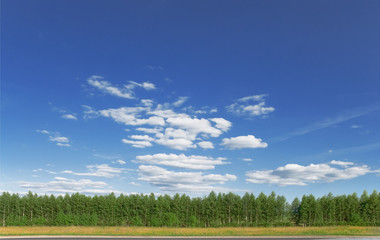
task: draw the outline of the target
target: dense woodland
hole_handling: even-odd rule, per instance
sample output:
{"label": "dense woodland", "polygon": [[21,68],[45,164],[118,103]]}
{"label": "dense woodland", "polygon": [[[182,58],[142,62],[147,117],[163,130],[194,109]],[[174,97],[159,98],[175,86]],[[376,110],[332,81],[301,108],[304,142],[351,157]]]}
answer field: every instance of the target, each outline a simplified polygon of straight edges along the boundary
{"label": "dense woodland", "polygon": [[0,197],[0,213],[2,226],[17,226],[36,225],[57,226],[78,225],[93,226],[97,225],[104,226],[158,226],[181,227],[208,227],[231,226],[294,226],[363,225],[380,226],[380,194],[375,190],[369,195],[365,190],[360,197],[356,194],[335,196],[331,194],[316,199],[313,195],[304,196],[300,199],[296,198],[289,204],[283,196],[278,196],[273,192],[268,196],[262,193],[256,196],[247,192],[243,197],[232,193],[224,194],[211,192],[208,196],[191,198],[186,195],[163,196],[147,195],[121,195],[117,196],[113,194],[96,196],[88,196],[78,193],[70,195],[60,196],[49,195],[39,196],[31,192],[22,196],[5,192]]}

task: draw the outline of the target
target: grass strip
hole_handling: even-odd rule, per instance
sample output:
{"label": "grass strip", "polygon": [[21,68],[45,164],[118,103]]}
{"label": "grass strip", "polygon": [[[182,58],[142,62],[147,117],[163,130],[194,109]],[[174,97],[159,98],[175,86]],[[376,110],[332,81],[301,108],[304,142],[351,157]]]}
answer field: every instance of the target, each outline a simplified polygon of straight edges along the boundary
{"label": "grass strip", "polygon": [[31,227],[0,227],[0,235],[5,236],[49,235],[77,235],[100,236],[339,236],[380,236],[380,227],[339,226],[317,227],[240,227],[202,228],[192,228],[144,227],[84,227],[80,226],[60,227],[46,227],[35,226]]}

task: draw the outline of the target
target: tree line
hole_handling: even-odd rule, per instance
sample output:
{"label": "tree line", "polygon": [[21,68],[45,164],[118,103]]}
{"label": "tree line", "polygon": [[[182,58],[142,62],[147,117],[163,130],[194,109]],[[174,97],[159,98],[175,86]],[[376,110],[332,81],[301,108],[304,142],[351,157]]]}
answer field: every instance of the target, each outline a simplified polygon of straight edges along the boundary
{"label": "tree line", "polygon": [[380,194],[375,190],[369,195],[365,190],[360,197],[356,193],[336,196],[330,194],[316,199],[313,195],[304,195],[301,199],[295,198],[291,203],[287,202],[284,196],[277,195],[273,192],[269,195],[261,193],[257,196],[249,192],[242,196],[232,193],[218,193],[212,192],[206,196],[190,198],[189,196],[176,194],[172,196],[166,195],[155,196],[153,193],[149,195],[122,195],[117,196],[114,194],[89,196],[77,193],[63,196],[47,195],[38,195],[31,192],[25,195],[13,194],[4,191],[0,197],[0,215],[3,226],[30,226],[34,225],[51,226],[67,226],[71,225],[92,226],[142,226],[195,227],[250,226],[317,226],[340,225],[363,225],[380,226]]}

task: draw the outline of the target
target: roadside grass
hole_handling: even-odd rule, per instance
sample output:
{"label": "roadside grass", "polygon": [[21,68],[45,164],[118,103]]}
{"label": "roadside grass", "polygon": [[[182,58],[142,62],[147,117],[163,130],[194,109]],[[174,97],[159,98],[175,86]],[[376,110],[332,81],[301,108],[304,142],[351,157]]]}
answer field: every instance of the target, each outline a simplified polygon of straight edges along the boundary
{"label": "roadside grass", "polygon": [[15,236],[38,235],[78,235],[101,236],[330,236],[380,236],[380,227],[339,226],[317,227],[235,227],[207,228],[192,228],[144,227],[84,227],[80,226],[60,227],[46,227],[35,226],[31,227],[0,227],[0,236]]}

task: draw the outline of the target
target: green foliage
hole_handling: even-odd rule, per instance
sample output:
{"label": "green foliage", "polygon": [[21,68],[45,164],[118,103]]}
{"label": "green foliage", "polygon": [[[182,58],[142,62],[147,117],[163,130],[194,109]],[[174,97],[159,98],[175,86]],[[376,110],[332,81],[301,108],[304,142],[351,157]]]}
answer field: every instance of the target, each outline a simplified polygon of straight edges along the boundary
{"label": "green foliage", "polygon": [[188,196],[176,194],[172,197],[167,195],[157,197],[153,194],[147,195],[122,195],[116,196],[112,194],[92,197],[77,193],[63,196],[39,196],[30,192],[23,196],[3,192],[0,196],[0,226],[118,226],[191,227],[253,226],[292,226],[296,225],[313,226],[346,225],[380,226],[380,193],[374,190],[370,196],[365,190],[359,198],[356,194],[336,196],[329,194],[317,199],[313,195],[303,196],[301,201],[296,197],[290,205],[283,196],[278,196],[273,192],[268,196],[261,192],[256,198],[253,194],[246,193],[242,196],[231,193],[217,193],[211,192],[208,196],[192,198]]}

